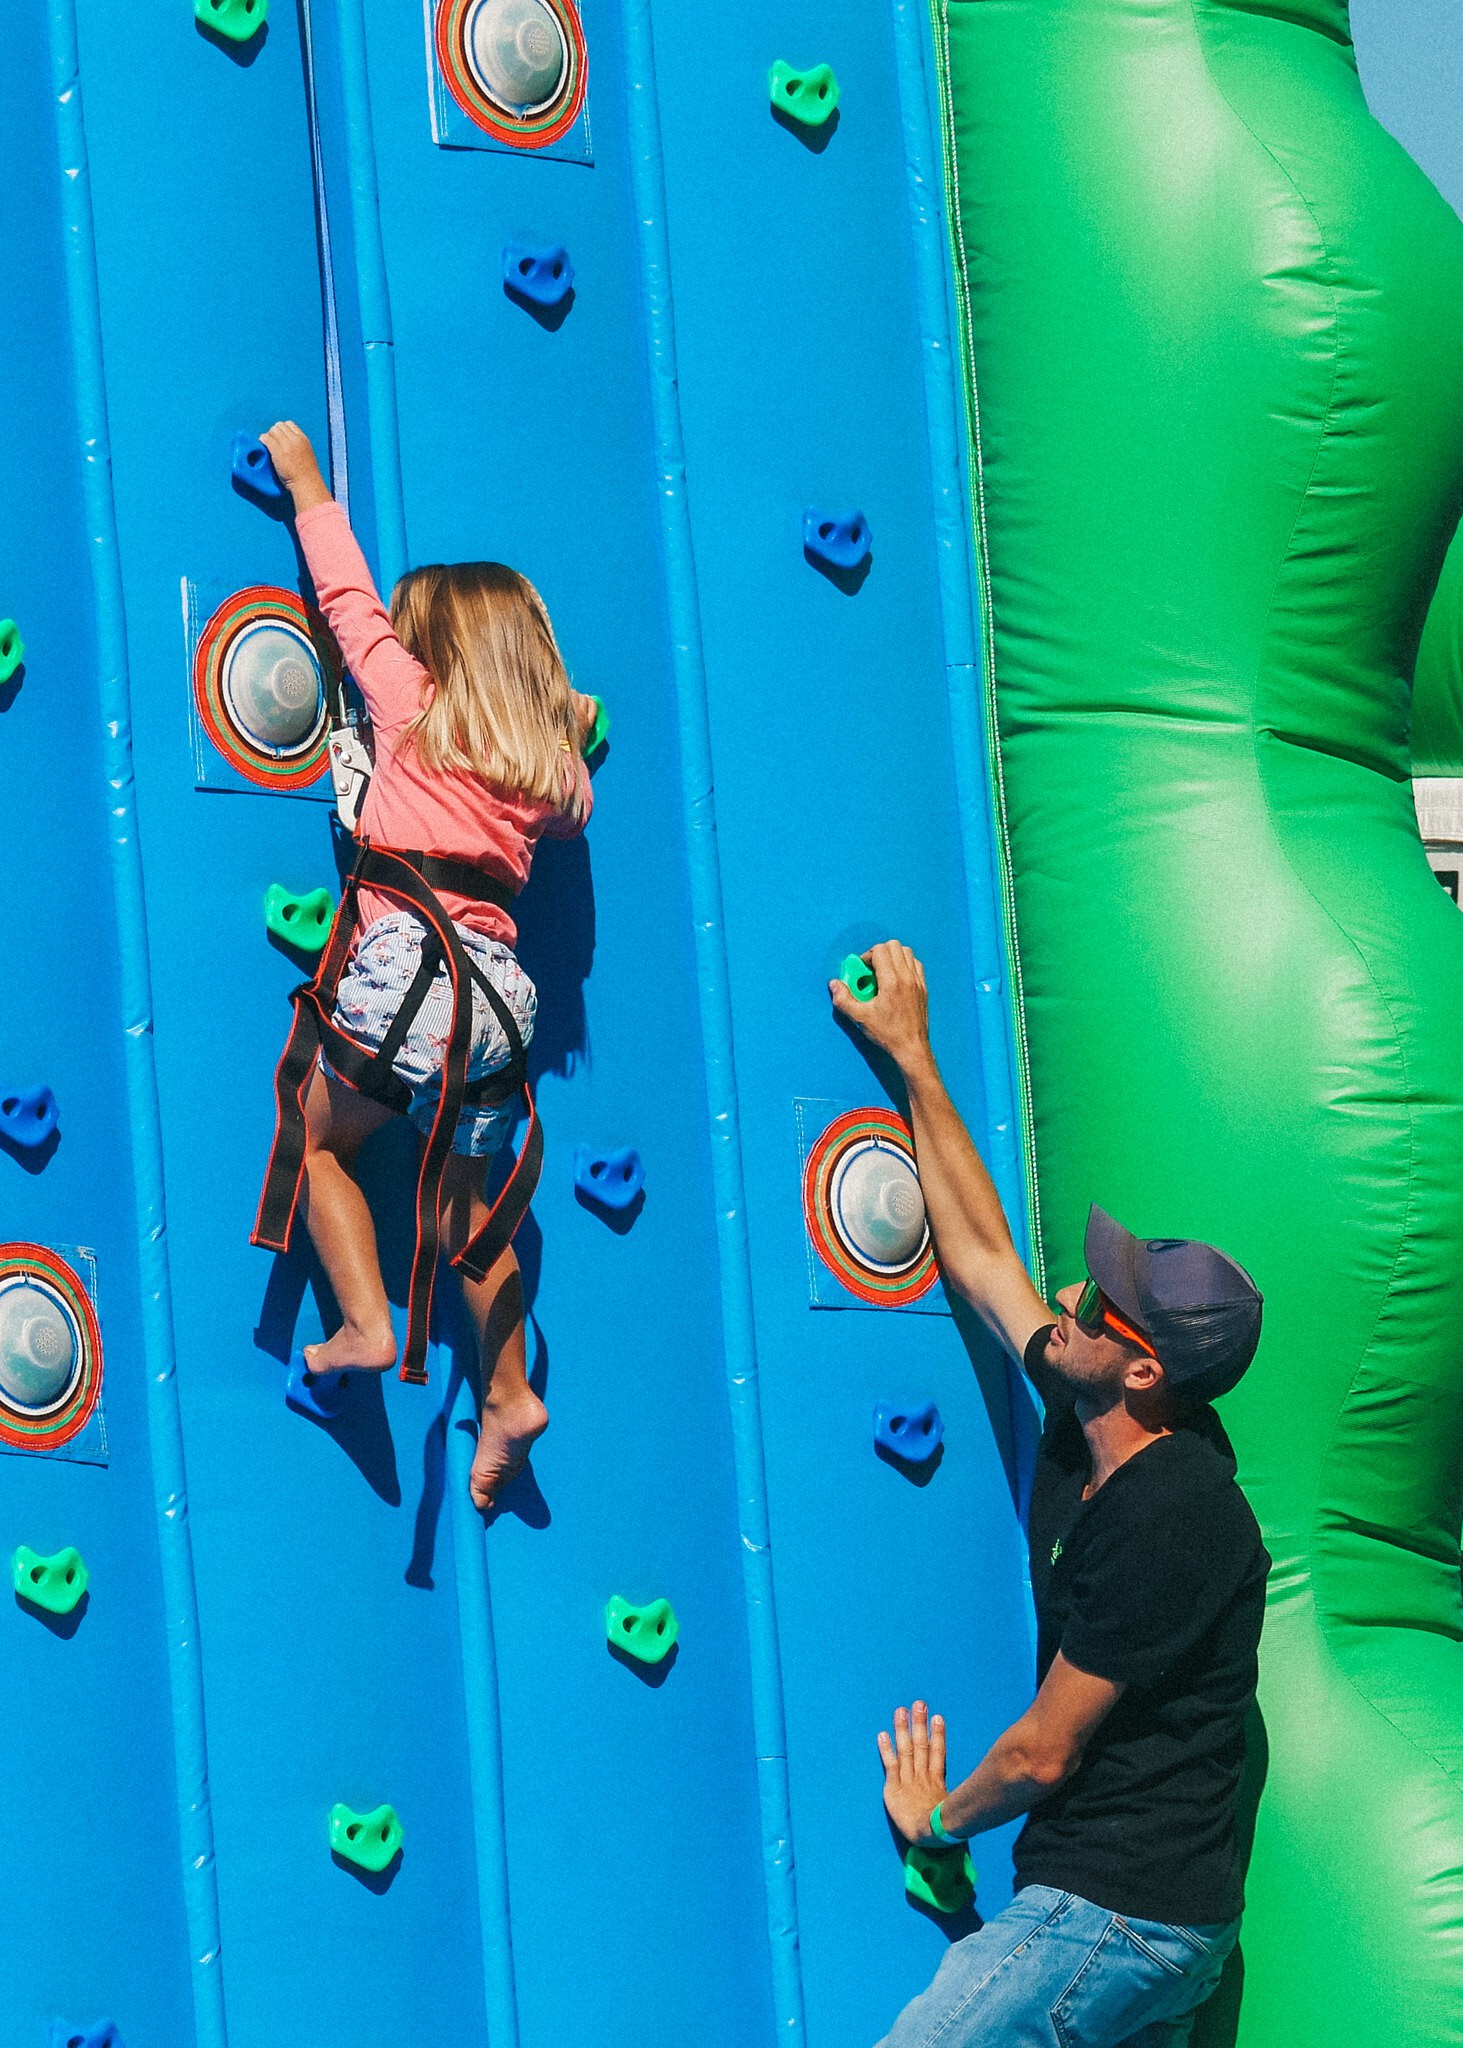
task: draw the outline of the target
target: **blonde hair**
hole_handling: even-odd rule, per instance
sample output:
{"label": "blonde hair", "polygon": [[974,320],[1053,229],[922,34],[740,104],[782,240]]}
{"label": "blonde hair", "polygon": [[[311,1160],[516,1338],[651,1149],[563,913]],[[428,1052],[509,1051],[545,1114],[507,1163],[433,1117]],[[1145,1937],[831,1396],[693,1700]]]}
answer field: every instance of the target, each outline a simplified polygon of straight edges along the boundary
{"label": "blonde hair", "polygon": [[425,667],[433,686],[406,737],[425,766],[434,771],[467,770],[505,793],[523,795],[576,812],[578,807],[577,728],[569,680],[544,603],[532,584],[518,572],[493,561],[426,565],[406,572],[392,592],[389,617],[399,641]]}

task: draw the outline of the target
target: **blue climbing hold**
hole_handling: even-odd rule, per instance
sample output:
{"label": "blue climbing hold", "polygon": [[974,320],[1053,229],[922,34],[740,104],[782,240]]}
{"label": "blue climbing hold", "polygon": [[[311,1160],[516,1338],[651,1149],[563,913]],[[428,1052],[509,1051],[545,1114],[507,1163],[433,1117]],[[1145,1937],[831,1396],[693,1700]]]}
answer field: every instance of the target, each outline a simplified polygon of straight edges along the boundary
{"label": "blue climbing hold", "polygon": [[543,245],[510,241],[503,250],[503,271],[505,290],[544,308],[558,307],[567,298],[574,285],[574,267],[563,245]]}
{"label": "blue climbing hold", "polygon": [[579,1192],[602,1207],[618,1211],[627,1209],[641,1192],[645,1179],[644,1165],[637,1151],[628,1145],[608,1154],[594,1153],[586,1144],[577,1147],[574,1159],[574,1181]]}
{"label": "blue climbing hold", "polygon": [[116,2022],[108,2018],[102,2018],[89,2027],[76,2027],[61,2019],[54,2020],[51,2028],[49,2048],[126,2048]]}
{"label": "blue climbing hold", "polygon": [[286,495],[285,487],[278,476],[268,451],[260,441],[243,433],[234,435],[232,446],[232,475],[235,483],[264,503],[281,503]]}
{"label": "blue climbing hold", "polygon": [[315,1374],[307,1367],[303,1354],[297,1351],[290,1358],[285,1391],[286,1404],[297,1412],[315,1420],[330,1421],[338,1417],[346,1397],[349,1375],[346,1371]]}
{"label": "blue climbing hold", "polygon": [[876,1446],[905,1464],[918,1465],[928,1462],[938,1450],[943,1440],[943,1423],[937,1404],[932,1400],[916,1407],[905,1407],[890,1403],[877,1403],[874,1412],[874,1435]]}
{"label": "blue climbing hold", "polygon": [[803,535],[805,552],[816,561],[843,571],[857,570],[868,560],[872,543],[868,521],[859,510],[837,515],[810,506],[804,513]]}
{"label": "blue climbing hold", "polygon": [[23,1149],[33,1149],[43,1144],[57,1128],[59,1113],[55,1096],[50,1087],[43,1084],[28,1090],[11,1092],[0,1098],[0,1133],[10,1144]]}

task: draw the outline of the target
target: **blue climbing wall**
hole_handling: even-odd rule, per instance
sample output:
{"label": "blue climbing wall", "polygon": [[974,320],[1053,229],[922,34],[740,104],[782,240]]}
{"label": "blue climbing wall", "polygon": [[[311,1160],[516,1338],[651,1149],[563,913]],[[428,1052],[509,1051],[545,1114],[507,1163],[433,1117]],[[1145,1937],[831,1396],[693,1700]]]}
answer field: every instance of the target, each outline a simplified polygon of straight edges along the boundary
{"label": "blue climbing wall", "polygon": [[[541,991],[535,1062],[549,1141],[543,1186],[522,1241],[536,1371],[554,1417],[533,1468],[486,1531],[465,1497],[473,1414],[460,1326],[443,1314],[427,1391],[388,1381],[324,1429],[283,1405],[285,1358],[329,1316],[304,1250],[277,1261],[246,1243],[271,1125],[270,1081],[299,967],[263,931],[265,889],[335,882],[329,805],[197,783],[182,596],[299,582],[290,532],[229,488],[230,437],[291,414],[328,445],[327,353],[302,22],[285,0],[246,44],[203,33],[175,0],[147,24],[95,0],[56,0],[0,24],[11,102],[0,213],[31,278],[31,316],[0,339],[16,409],[0,481],[0,613],[21,623],[28,662],[0,699],[5,884],[21,961],[4,1008],[0,1089],[48,1080],[61,1103],[61,1142],[45,1160],[0,1156],[3,1236],[95,1251],[110,1463],[6,1457],[6,1543],[83,1549],[93,1591],[69,1633],[18,1606],[5,1623],[20,1697],[4,1875],[39,1901],[0,1971],[0,2038],[42,2044],[53,2017],[116,2016],[128,2048],[399,2048],[403,2042],[614,2048],[872,2040],[932,1970],[952,1929],[909,1908],[879,1801],[875,1731],[916,1692],[945,1708],[960,1768],[1025,1704],[1032,1660],[1016,1499],[1029,1410],[1000,1358],[949,1313],[812,1307],[799,1138],[841,1107],[885,1103],[883,1079],[829,1016],[824,982],[847,948],[896,931],[928,962],[942,1061],[1019,1219],[1022,1187],[952,356],[923,10],[750,3],[727,11],[584,0],[593,162],[433,143],[421,9],[389,0],[315,6],[313,62],[352,517],[384,578],[414,560],[500,556],[543,590],[579,686],[606,698],[614,726],[587,841],[542,849],[523,906],[521,952]],[[396,1805],[406,1834],[399,1868],[370,1884],[331,1859],[325,1821],[333,1803]],[[602,1610],[610,1596],[671,1598],[682,1626],[676,1658],[652,1676],[608,1654]],[[931,1398],[945,1418],[944,1456],[921,1485],[873,1453],[873,1405]],[[640,1149],[645,1207],[620,1231],[574,1199],[578,1143]],[[564,244],[577,280],[564,317],[536,318],[502,290],[508,240]],[[402,1298],[410,1150],[392,1130],[365,1157],[393,1299]],[[770,111],[773,59],[832,62],[844,93],[838,121],[811,135]],[[806,506],[862,510],[875,536],[867,579],[825,576],[802,553]],[[981,1909],[1008,1896],[1005,1843],[982,1845]]]}
{"label": "blue climbing wall", "polygon": [[12,955],[0,1011],[0,1096],[48,1083],[68,1113],[61,1144],[0,1156],[0,1237],[61,1248],[79,1270],[91,1252],[108,1357],[119,1364],[103,1387],[108,1466],[20,1454],[0,1457],[5,1563],[20,1543],[44,1555],[76,1544],[92,1573],[89,1599],[66,1621],[12,1604],[3,1621],[10,1804],[1,1857],[14,1910],[0,1939],[0,2038],[42,2044],[52,2015],[89,2020],[109,2007],[134,2013],[139,2040],[186,2041],[191,2023],[168,1676],[170,1621],[159,1570],[158,1511],[146,1421],[134,1189],[129,1176],[122,1043],[128,1021],[113,930],[108,805],[98,686],[101,652],[88,599],[87,529],[81,494],[50,63],[42,11],[25,8],[0,21],[0,59],[11,101],[0,144],[0,235],[24,287],[24,316],[5,322],[0,341],[6,456],[0,467],[1,610],[21,627],[26,663],[0,690],[0,858]]}

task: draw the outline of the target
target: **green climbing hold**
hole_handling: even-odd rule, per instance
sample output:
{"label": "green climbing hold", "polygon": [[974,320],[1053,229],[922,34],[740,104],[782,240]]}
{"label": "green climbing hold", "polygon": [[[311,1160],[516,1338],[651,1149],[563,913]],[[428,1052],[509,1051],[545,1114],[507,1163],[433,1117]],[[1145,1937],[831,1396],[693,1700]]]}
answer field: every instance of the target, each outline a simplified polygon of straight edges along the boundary
{"label": "green climbing hold", "polygon": [[9,682],[24,659],[25,647],[15,620],[7,618],[0,621],[0,687]]}
{"label": "green climbing hold", "polygon": [[251,39],[264,24],[268,13],[269,0],[195,0],[194,11],[196,19],[230,40],[241,42]]}
{"label": "green climbing hold", "polygon": [[610,727],[610,719],[602,699],[594,695],[590,701],[594,704],[596,712],[595,720],[588,735],[583,744],[582,753],[587,758],[595,754],[607,739]]}
{"label": "green climbing hold", "polygon": [[605,1614],[607,1640],[615,1648],[647,1665],[659,1664],[676,1645],[679,1629],[678,1620],[668,1600],[662,1598],[638,1607],[616,1595],[607,1603]]}
{"label": "green climbing hold", "polygon": [[868,1002],[877,992],[877,978],[873,969],[859,955],[851,953],[845,957],[839,969],[838,978],[859,1001]]}
{"label": "green climbing hold", "polygon": [[40,1555],[24,1544],[15,1551],[13,1561],[13,1581],[16,1594],[29,1604],[59,1616],[69,1615],[87,1593],[89,1574],[79,1551],[69,1546],[48,1557]]}
{"label": "green climbing hold", "polygon": [[910,1845],[904,1855],[904,1881],[907,1895],[943,1915],[952,1915],[967,1909],[973,1904],[977,1874],[968,1850],[956,1847],[933,1849]]}
{"label": "green climbing hold", "polygon": [[772,65],[769,75],[770,100],[773,108],[807,127],[821,127],[836,111],[840,98],[840,87],[831,66],[825,63],[801,71],[779,60]]}
{"label": "green climbing hold", "polygon": [[369,1813],[361,1814],[338,1802],[330,1812],[329,1830],[331,1850],[339,1857],[373,1874],[378,1874],[387,1868],[401,1849],[403,1840],[402,1824],[394,1808],[385,1802]]}
{"label": "green climbing hold", "polygon": [[298,897],[276,882],[267,889],[264,907],[265,924],[270,933],[304,952],[320,952],[328,938],[335,907],[331,892],[323,886]]}

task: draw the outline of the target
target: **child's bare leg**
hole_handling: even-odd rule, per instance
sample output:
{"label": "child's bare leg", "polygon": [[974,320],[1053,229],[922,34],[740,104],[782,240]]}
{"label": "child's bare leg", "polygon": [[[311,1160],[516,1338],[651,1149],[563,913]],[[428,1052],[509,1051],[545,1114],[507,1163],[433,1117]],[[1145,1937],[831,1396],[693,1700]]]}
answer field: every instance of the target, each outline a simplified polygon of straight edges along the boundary
{"label": "child's bare leg", "polygon": [[463,1278],[464,1295],[478,1335],[482,1364],[483,1394],[478,1443],[470,1475],[470,1493],[480,1510],[493,1507],[499,1490],[523,1469],[533,1445],[548,1426],[548,1410],[527,1381],[525,1320],[520,1269],[512,1247],[506,1248],[481,1284]]}
{"label": "child's bare leg", "polygon": [[305,1347],[306,1365],[315,1374],[344,1369],[386,1371],[396,1362],[397,1346],[380,1267],[375,1231],[368,1207],[351,1171],[362,1142],[393,1115],[390,1110],[323,1074],[316,1066],[305,1096],[307,1144],[300,1209],[341,1311],[343,1325],[326,1343]]}
{"label": "child's bare leg", "polygon": [[[471,1496],[479,1509],[491,1508],[501,1488],[522,1470],[532,1446],[548,1425],[548,1412],[527,1381],[525,1321],[521,1273],[511,1246],[504,1251],[481,1283],[458,1275],[479,1344],[483,1397],[478,1444],[470,1477]],[[480,1191],[485,1161],[453,1154],[443,1182],[444,1250],[454,1257],[489,1214]]]}

